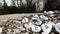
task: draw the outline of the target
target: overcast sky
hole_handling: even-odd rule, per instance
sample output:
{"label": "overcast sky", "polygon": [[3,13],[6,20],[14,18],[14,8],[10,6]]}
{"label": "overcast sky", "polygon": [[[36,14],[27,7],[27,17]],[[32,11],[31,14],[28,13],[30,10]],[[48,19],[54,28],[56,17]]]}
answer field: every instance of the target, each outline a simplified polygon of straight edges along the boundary
{"label": "overcast sky", "polygon": [[11,5],[11,0],[6,0],[7,4],[10,5]]}
{"label": "overcast sky", "polygon": [[[7,6],[11,5],[11,0],[6,0],[6,3],[9,5]],[[0,0],[0,2],[3,2],[3,0]]]}

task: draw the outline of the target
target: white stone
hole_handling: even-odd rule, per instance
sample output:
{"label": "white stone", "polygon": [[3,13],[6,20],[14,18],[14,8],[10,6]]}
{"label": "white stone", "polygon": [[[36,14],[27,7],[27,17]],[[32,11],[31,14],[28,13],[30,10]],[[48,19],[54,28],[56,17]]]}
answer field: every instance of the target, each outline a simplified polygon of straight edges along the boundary
{"label": "white stone", "polygon": [[53,14],[55,12],[51,11],[46,12],[49,14]]}
{"label": "white stone", "polygon": [[26,17],[25,16],[22,20],[23,23],[29,22],[29,19]]}
{"label": "white stone", "polygon": [[50,33],[52,29],[52,25],[49,23],[45,23],[41,25],[41,27],[44,33],[45,32],[46,34],[46,32],[49,33]]}
{"label": "white stone", "polygon": [[35,24],[37,25],[41,25],[42,23],[41,19],[40,21],[39,19],[38,22],[37,20]]}
{"label": "white stone", "polygon": [[60,33],[60,23],[57,23],[55,26],[55,30]]}
{"label": "white stone", "polygon": [[2,28],[0,26],[0,33],[2,33]]}
{"label": "white stone", "polygon": [[47,34],[49,33],[43,32],[40,34]]}
{"label": "white stone", "polygon": [[36,20],[40,18],[39,17],[38,15],[33,15],[32,20]]}
{"label": "white stone", "polygon": [[40,18],[43,20],[48,20],[48,17],[44,16],[45,15],[40,15]]}
{"label": "white stone", "polygon": [[40,32],[41,30],[42,29],[38,26],[34,25],[32,25],[32,31],[35,32]]}
{"label": "white stone", "polygon": [[32,23],[27,23],[23,25],[25,26],[24,27],[28,28],[28,29],[32,27]]}

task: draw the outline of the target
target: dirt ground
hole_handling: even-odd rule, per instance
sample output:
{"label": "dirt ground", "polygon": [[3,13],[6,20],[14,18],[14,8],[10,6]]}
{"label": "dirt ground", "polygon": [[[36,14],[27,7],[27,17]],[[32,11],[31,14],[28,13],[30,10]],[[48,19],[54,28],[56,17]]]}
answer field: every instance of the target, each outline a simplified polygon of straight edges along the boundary
{"label": "dirt ground", "polygon": [[27,13],[25,14],[12,14],[4,15],[0,15],[0,20],[4,20],[10,18],[15,18],[19,17],[28,16],[35,14],[43,14],[41,13],[28,13],[30,14]]}

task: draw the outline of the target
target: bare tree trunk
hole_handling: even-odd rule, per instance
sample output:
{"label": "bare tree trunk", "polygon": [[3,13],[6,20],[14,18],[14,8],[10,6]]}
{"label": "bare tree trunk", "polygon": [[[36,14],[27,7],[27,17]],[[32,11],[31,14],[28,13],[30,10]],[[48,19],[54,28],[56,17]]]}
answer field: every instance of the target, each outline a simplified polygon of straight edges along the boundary
{"label": "bare tree trunk", "polygon": [[20,0],[20,5],[22,5],[22,0]]}
{"label": "bare tree trunk", "polygon": [[19,8],[18,0],[15,1],[17,1],[17,5]]}
{"label": "bare tree trunk", "polygon": [[5,2],[6,4],[5,0],[3,0],[4,4],[4,10],[5,8]]}
{"label": "bare tree trunk", "polygon": [[14,0],[10,0],[12,1],[12,6],[16,6]]}
{"label": "bare tree trunk", "polygon": [[3,0],[4,3],[3,6],[5,10],[7,7],[7,5],[6,0]]}

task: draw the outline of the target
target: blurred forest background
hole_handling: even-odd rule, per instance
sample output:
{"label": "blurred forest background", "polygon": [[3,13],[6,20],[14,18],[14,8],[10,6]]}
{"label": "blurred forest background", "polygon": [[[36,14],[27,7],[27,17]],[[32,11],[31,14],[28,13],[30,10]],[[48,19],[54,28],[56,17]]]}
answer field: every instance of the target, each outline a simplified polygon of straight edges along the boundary
{"label": "blurred forest background", "polygon": [[[2,14],[6,14],[19,13],[38,13],[42,12],[46,10],[46,11],[53,10],[51,11],[58,10],[60,11],[60,0],[5,0],[0,0],[0,16]],[[8,1],[9,1],[11,2],[9,3]]]}

